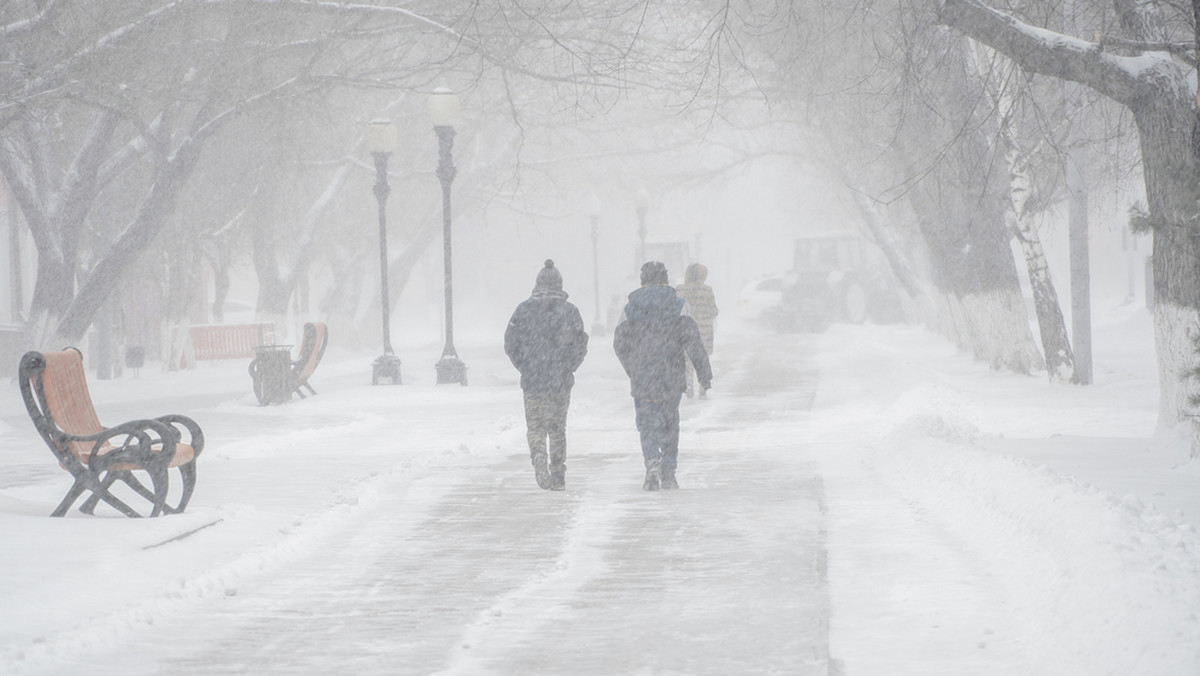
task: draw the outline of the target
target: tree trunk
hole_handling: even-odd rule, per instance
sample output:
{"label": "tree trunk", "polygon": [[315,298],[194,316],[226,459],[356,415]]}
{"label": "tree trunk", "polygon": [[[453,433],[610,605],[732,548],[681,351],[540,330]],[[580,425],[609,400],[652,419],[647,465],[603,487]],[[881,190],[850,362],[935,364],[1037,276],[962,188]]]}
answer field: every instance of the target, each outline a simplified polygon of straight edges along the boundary
{"label": "tree trunk", "polygon": [[180,192],[195,167],[200,155],[199,143],[193,139],[183,143],[173,156],[156,172],[157,178],[133,220],[94,267],[65,312],[56,330],[57,337],[69,343],[82,338],[97,312],[119,283],[126,272],[134,266],[149,244],[162,229],[175,205]]}
{"label": "tree trunk", "polygon": [[1066,382],[1073,379],[1074,369],[1074,359],[1059,301],[1038,234],[1029,217],[1016,219],[1015,233],[1027,266],[1047,371],[1051,380]]}
{"label": "tree trunk", "polygon": [[[930,59],[940,63],[940,70],[929,86],[907,90],[907,105],[916,110],[938,110],[938,116],[905,116],[907,123],[891,144],[906,175],[922,177],[906,194],[915,214],[928,256],[931,285],[945,305],[945,323],[936,326],[965,349],[994,368],[1028,374],[1044,364],[1030,332],[1006,221],[1009,189],[1003,156],[983,129],[987,125],[976,103],[986,95],[973,71],[973,54],[967,39],[944,33],[929,44]],[[945,149],[931,158],[930,145]]]}
{"label": "tree trunk", "polygon": [[[9,242],[9,251],[10,319],[14,322],[19,322],[21,318],[25,317],[24,304],[23,275],[21,249],[21,231],[19,225],[19,212],[16,202],[11,196],[6,194],[7,215]],[[1,189],[7,190],[7,185]]]}
{"label": "tree trunk", "polygon": [[221,323],[224,319],[224,306],[227,300],[231,284],[231,273],[229,259],[223,252],[219,252],[210,262],[214,277],[214,296],[211,309],[213,318],[216,323]]}
{"label": "tree trunk", "polygon": [[[1188,81],[1193,69],[1185,69],[1162,53],[1144,53],[1130,58],[1105,52],[1099,45],[1031,27],[972,0],[943,0],[939,17],[947,25],[1008,55],[1026,70],[1082,84],[1130,108],[1136,121],[1141,149],[1148,210],[1148,223],[1153,229],[1154,318],[1160,387],[1159,426],[1173,426],[1193,419],[1185,376],[1196,361],[1190,334],[1200,327],[1200,250],[1196,235],[1197,162],[1193,152],[1200,154],[1200,140],[1194,140],[1197,115]],[[1200,444],[1193,440],[1193,455],[1200,453]]]}
{"label": "tree trunk", "polygon": [[868,199],[865,191],[855,184],[847,174],[843,172],[843,181],[851,187],[851,195],[864,224],[871,237],[879,247],[888,263],[892,275],[911,299],[916,299],[925,294],[911,264],[904,255],[894,228],[888,228],[875,203]]}
{"label": "tree trunk", "polygon": [[[1043,361],[1030,332],[1014,259],[1009,241],[1002,202],[994,194],[994,190],[978,182],[994,172],[945,165],[935,170],[934,185],[937,190],[948,184],[957,186],[955,190],[932,194],[920,185],[910,192],[910,201],[918,215],[919,227],[928,250],[933,286],[943,296],[947,320],[939,328],[960,346],[995,368],[1026,374],[1043,367]],[[976,151],[986,156],[991,153],[976,136]]]}
{"label": "tree trunk", "polygon": [[[276,229],[270,215],[271,208],[261,209],[263,216],[257,219],[252,228],[253,261],[258,283],[258,292],[256,300],[256,313],[264,320],[276,322],[287,316],[288,306],[292,291],[292,278],[283,276],[277,257],[281,254],[276,244]],[[276,326],[276,330],[283,330],[283,326]]]}
{"label": "tree trunk", "polygon": [[[1152,220],[1160,225],[1154,229],[1153,242],[1154,310],[1160,389],[1160,425],[1172,425],[1192,420],[1195,415],[1188,398],[1193,386],[1184,377],[1197,360],[1192,339],[1200,325],[1200,245],[1195,227],[1189,224],[1195,214],[1195,176],[1189,145],[1179,141],[1191,124],[1190,96],[1185,99],[1189,104],[1162,105],[1171,101],[1164,96],[1134,109],[1141,141],[1148,207]],[[1193,444],[1193,455],[1200,451],[1200,446]]]}
{"label": "tree trunk", "polygon": [[1014,235],[1021,248],[1033,297],[1046,368],[1051,380],[1064,382],[1074,379],[1075,363],[1058,296],[1029,206],[1033,185],[1028,169],[1028,157],[1019,147],[1009,128],[1005,127],[1002,132],[1008,152],[1011,211]]}
{"label": "tree trunk", "polygon": [[1042,368],[1044,363],[1032,340],[1014,261],[1001,214],[989,211],[978,205],[979,209],[970,220],[956,220],[954,212],[944,210],[934,211],[934,217],[921,217],[921,228],[930,251],[934,285],[945,298],[948,322],[941,327],[957,344],[994,368],[1026,374]]}
{"label": "tree trunk", "polygon": [[39,348],[44,347],[50,342],[50,333],[54,331],[62,312],[69,304],[74,294],[75,282],[75,274],[73,268],[65,264],[51,252],[44,251],[38,247],[38,263],[36,267],[30,315],[30,323],[27,337],[31,345]]}

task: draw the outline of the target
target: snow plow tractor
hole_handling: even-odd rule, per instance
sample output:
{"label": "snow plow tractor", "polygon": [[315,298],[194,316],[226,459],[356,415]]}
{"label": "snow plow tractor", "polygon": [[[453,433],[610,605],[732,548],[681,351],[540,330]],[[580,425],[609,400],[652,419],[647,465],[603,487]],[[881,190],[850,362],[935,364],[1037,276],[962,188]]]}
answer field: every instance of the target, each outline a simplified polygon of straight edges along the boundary
{"label": "snow plow tractor", "polygon": [[899,297],[881,253],[868,241],[853,233],[816,235],[795,240],[793,271],[784,278],[781,302],[766,313],[768,323],[778,332],[823,331],[831,322],[863,323],[868,319],[880,323],[900,321],[902,317]]}

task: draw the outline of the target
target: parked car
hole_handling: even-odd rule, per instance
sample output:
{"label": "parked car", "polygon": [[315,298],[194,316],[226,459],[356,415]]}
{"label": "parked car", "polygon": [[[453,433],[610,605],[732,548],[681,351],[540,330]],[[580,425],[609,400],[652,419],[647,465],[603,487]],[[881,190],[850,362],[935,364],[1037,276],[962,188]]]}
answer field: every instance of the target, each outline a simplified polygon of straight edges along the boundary
{"label": "parked car", "polygon": [[853,233],[841,233],[810,236],[795,241],[793,270],[783,279],[780,302],[767,312],[768,321],[779,331],[822,330],[831,322],[863,323],[869,318],[876,322],[899,321],[902,317],[898,291],[882,254],[874,244]]}
{"label": "parked car", "polygon": [[739,295],[738,304],[738,316],[744,323],[752,324],[764,321],[764,314],[781,303],[784,275],[771,275],[752,280],[743,287]]}

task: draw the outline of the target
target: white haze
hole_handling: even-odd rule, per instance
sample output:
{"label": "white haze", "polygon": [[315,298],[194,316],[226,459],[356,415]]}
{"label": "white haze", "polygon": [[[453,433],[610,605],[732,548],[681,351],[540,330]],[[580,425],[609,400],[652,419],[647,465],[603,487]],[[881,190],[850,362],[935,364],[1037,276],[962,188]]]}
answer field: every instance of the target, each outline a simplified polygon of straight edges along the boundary
{"label": "white haze", "polygon": [[[594,336],[573,397],[566,493],[537,490],[528,463],[517,378],[500,349],[502,324],[464,332],[458,351],[471,370],[469,387],[434,385],[440,340],[403,339],[405,385],[368,385],[373,350],[347,351],[335,332],[328,355],[311,380],[320,394],[280,406],[258,407],[243,362],[235,360],[172,373],[151,364],[139,374],[90,384],[102,420],[110,422],[174,411],[194,416],[208,436],[195,497],[186,514],[148,521],[101,514],[47,518],[69,483],[23,416],[15,385],[3,393],[0,476],[0,672],[15,674],[103,673],[656,674],[1187,674],[1200,672],[1200,496],[1200,470],[1182,438],[1155,434],[1156,387],[1149,312],[1119,292],[1096,306],[1096,385],[1052,385],[1043,377],[992,372],[918,326],[835,326],[823,334],[781,335],[737,323],[734,298],[722,288],[712,399],[685,401],[679,492],[644,493],[628,389],[606,336]],[[511,305],[527,293],[531,276],[512,282]],[[493,299],[492,316],[511,309]]]}

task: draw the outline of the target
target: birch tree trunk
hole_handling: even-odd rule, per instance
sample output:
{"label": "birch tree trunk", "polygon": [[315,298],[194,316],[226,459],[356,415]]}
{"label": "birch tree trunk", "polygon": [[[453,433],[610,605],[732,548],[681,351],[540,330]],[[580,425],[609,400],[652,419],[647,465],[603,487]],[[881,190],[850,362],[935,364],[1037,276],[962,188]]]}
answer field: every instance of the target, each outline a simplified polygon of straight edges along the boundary
{"label": "birch tree trunk", "polygon": [[1047,372],[1052,381],[1074,381],[1075,362],[1058,295],[1029,205],[1029,199],[1032,193],[1032,180],[1028,171],[1028,158],[1020,149],[1011,135],[1011,130],[1006,125],[1004,135],[1008,150],[1007,157],[1010,175],[1013,232],[1022,252],[1031,288]]}
{"label": "birch tree trunk", "polygon": [[1027,266],[1047,371],[1051,380],[1064,382],[1073,381],[1074,359],[1059,301],[1038,234],[1029,217],[1014,219],[1016,237]]}
{"label": "birch tree trunk", "polygon": [[1058,297],[1036,227],[1028,214],[1013,215],[1014,232],[1021,249],[1027,267],[1047,372],[1051,380],[1065,382],[1074,380],[1074,359]]}
{"label": "birch tree trunk", "polygon": [[[1019,244],[1025,264],[1033,298],[1046,369],[1051,380],[1064,382],[1074,380],[1074,359],[1058,296],[1042,246],[1031,206],[1035,185],[1029,154],[1023,150],[1014,131],[1016,105],[1011,87],[1013,64],[1003,56],[1000,72],[1004,84],[997,85],[993,82],[984,83],[997,109],[999,122],[998,135],[1004,147],[1009,179],[1009,216],[1014,236]],[[983,78],[981,67],[978,75]]]}

